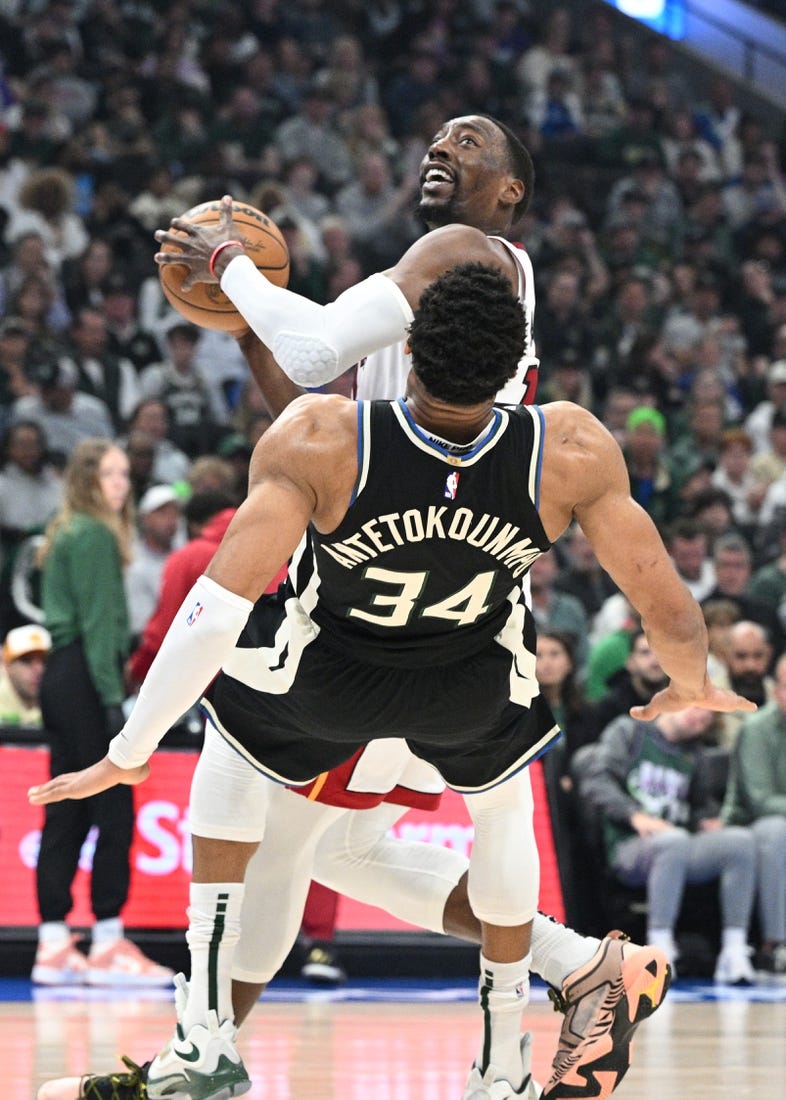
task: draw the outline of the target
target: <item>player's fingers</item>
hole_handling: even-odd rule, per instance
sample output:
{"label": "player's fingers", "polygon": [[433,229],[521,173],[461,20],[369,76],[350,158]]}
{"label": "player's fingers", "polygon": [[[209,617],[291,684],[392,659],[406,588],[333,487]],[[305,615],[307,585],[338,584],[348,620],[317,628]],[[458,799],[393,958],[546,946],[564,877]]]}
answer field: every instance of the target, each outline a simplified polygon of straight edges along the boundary
{"label": "player's fingers", "polygon": [[661,712],[661,708],[650,701],[650,704],[634,706],[630,708],[629,712],[630,716],[636,719],[646,721],[651,720],[658,716]]}
{"label": "player's fingers", "polygon": [[232,226],[233,206],[233,199],[231,195],[224,195],[221,200],[220,209],[220,220],[222,228],[228,229]]}
{"label": "player's fingers", "polygon": [[197,230],[192,223],[179,217],[171,219],[170,224],[170,230],[175,229],[179,231],[184,232],[189,236],[193,237],[197,235]]}

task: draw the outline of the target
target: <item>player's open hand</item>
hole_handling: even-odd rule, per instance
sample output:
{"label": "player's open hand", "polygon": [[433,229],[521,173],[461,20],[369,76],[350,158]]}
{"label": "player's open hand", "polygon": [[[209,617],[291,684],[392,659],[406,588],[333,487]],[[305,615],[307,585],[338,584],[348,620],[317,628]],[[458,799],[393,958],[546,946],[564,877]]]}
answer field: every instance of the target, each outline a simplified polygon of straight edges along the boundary
{"label": "player's open hand", "polygon": [[173,250],[157,252],[154,256],[155,261],[160,267],[178,263],[185,266],[190,270],[182,283],[182,290],[187,291],[199,282],[218,283],[218,277],[210,270],[210,261],[216,248],[225,242],[242,240],[242,234],[233,221],[233,202],[231,194],[221,198],[219,223],[215,225],[197,224],[181,217],[172,218],[169,230],[158,229],[154,234],[155,240],[161,245],[173,245]]}
{"label": "player's open hand", "polygon": [[629,714],[636,719],[650,721],[663,713],[680,711],[694,706],[717,712],[731,712],[737,710],[751,712],[757,709],[757,704],[732,691],[720,688],[707,681],[701,693],[687,693],[671,683],[664,689],[656,693],[648,704],[631,707]]}
{"label": "player's open hand", "polygon": [[101,761],[81,771],[62,774],[41,785],[28,789],[28,801],[34,805],[44,805],[69,799],[85,799],[120,784],[135,785],[145,780],[149,774],[150,769],[147,763],[131,769],[123,769],[112,763],[108,757],[104,757]]}

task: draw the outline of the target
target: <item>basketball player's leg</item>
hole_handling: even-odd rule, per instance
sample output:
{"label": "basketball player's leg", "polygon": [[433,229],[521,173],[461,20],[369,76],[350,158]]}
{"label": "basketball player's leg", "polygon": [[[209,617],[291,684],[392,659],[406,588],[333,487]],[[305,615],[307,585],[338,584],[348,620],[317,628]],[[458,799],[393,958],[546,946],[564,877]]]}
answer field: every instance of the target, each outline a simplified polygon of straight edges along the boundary
{"label": "basketball player's leg", "polygon": [[474,842],[469,864],[468,893],[470,905],[481,924],[481,939],[479,997],[484,1019],[481,1047],[470,1074],[465,1096],[485,1095],[495,1082],[498,1090],[507,1086],[511,1096],[526,1095],[529,1084],[521,1039],[522,1013],[528,1002],[532,921],[536,912],[539,887],[539,861],[533,823],[534,806],[529,771],[524,769],[493,788],[464,796],[475,829]]}
{"label": "basketball player's leg", "polygon": [[236,1031],[232,1008],[231,967],[239,933],[246,867],[265,831],[270,784],[209,726],[192,782],[190,803],[193,855],[193,869],[189,897],[187,940],[191,959],[191,983],[178,982],[177,1029],[167,1046],[155,1057],[147,1073],[146,1092],[153,1100],[182,1091],[195,1100],[211,1100],[215,1097],[227,1098],[245,1093],[252,1085],[235,1046]]}

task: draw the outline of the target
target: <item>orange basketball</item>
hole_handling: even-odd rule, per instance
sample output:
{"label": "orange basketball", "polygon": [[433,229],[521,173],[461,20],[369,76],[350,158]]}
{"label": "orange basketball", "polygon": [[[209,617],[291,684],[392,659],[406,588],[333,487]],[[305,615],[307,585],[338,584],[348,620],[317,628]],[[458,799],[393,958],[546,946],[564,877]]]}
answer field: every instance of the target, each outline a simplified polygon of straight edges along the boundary
{"label": "orange basketball", "polygon": [[[173,264],[158,267],[162,290],[170,304],[188,321],[205,328],[227,331],[243,330],[245,322],[234,306],[216,283],[197,283],[187,292],[180,287],[188,272],[186,265]],[[259,271],[276,286],[286,286],[289,275],[289,255],[287,245],[279,229],[264,213],[245,203],[233,202],[233,219],[248,254]],[[187,211],[181,217],[196,224],[215,225],[220,222],[220,201],[216,200],[203,203]],[[165,242],[160,249],[165,252],[177,252],[177,246]]]}

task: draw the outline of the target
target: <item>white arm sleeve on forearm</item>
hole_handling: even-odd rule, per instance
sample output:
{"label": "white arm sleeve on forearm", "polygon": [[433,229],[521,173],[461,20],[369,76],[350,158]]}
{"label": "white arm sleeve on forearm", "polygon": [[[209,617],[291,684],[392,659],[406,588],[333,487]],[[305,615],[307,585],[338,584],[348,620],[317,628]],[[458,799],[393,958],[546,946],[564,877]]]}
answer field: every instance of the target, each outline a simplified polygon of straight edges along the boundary
{"label": "white arm sleeve on forearm", "polygon": [[319,305],[286,289],[275,286],[262,275],[248,256],[237,256],[228,265],[221,279],[221,288],[257,335],[270,350],[280,366],[293,381],[309,388],[331,381],[373,351],[404,339],[413,317],[412,309],[399,287],[387,276],[377,273],[345,291],[332,303]]}
{"label": "white arm sleeve on forearm", "polygon": [[145,763],[155,750],[164,734],[200,697],[230,655],[254,605],[250,601],[230,591],[203,575],[197,580],[181,606],[144,681],[131,714],[124,727],[110,742],[108,753],[110,761],[120,768],[132,768]]}

